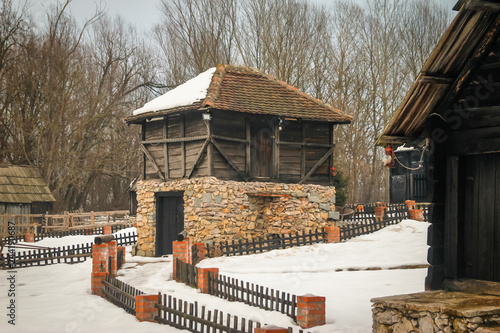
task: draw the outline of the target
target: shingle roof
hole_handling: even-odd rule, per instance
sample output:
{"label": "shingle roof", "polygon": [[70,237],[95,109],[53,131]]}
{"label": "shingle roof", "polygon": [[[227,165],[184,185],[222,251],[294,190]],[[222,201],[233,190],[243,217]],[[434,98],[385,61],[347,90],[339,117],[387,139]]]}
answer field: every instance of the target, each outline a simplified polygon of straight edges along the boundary
{"label": "shingle roof", "polygon": [[0,202],[9,203],[21,203],[44,202],[52,202],[56,201],[37,169],[37,168],[25,166],[8,166],[6,167],[0,167]]}
{"label": "shingle roof", "polygon": [[340,123],[351,123],[352,117],[333,107],[300,91],[293,87],[257,69],[242,66],[228,65],[219,65],[213,75],[204,100],[190,105],[162,110],[143,113],[125,118],[125,122],[137,122],[144,119],[173,113],[211,108],[248,113],[291,117],[312,120],[326,121]]}

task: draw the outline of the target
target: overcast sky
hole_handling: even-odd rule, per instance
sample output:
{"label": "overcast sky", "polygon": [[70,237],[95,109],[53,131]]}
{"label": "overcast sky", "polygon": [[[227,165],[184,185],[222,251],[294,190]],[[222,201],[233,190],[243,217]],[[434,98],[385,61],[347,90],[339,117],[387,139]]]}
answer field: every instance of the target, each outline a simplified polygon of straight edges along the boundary
{"label": "overcast sky", "polygon": [[[160,0],[74,0],[70,5],[70,11],[78,20],[82,22],[86,19],[90,18],[95,11],[96,6],[102,5],[107,9],[108,13],[112,16],[119,14],[125,18],[127,22],[134,24],[139,30],[148,29],[158,22],[160,17],[160,13],[158,9]],[[40,20],[44,18],[45,7],[52,3],[57,3],[57,0],[28,0],[32,11],[36,19]],[[437,0],[446,8],[452,9],[457,0]],[[305,0],[309,2],[327,5],[332,4],[334,0]],[[355,1],[363,2],[367,0],[357,0]]]}

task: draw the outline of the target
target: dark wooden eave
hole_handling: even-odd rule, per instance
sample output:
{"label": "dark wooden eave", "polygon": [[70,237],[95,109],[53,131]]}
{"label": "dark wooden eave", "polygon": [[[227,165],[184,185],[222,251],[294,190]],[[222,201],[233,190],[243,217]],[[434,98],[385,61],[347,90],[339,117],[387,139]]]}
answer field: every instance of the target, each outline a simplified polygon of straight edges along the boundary
{"label": "dark wooden eave", "polygon": [[442,113],[448,109],[464,86],[470,76],[477,70],[493,43],[497,40],[500,30],[500,4],[492,1],[478,0],[469,0],[467,1],[459,1],[456,6],[461,7],[459,12],[424,65],[413,85],[378,139],[376,145],[383,146],[390,144],[401,144],[421,135],[424,129],[426,121],[429,115]]}

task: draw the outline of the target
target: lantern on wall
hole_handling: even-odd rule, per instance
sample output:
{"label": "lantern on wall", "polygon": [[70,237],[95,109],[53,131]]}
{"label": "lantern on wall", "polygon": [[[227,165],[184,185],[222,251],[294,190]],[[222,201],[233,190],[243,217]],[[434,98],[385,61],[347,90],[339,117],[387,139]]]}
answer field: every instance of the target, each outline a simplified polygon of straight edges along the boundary
{"label": "lantern on wall", "polygon": [[384,159],[385,167],[394,168],[395,166],[395,160],[394,149],[389,145],[387,145],[385,149],[385,153],[386,157]]}

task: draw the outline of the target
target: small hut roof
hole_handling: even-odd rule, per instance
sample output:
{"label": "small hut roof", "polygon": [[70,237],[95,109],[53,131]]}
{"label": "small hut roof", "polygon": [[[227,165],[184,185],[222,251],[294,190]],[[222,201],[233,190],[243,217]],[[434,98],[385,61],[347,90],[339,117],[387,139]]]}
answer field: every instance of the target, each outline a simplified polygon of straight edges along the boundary
{"label": "small hut roof", "polygon": [[56,201],[36,167],[20,166],[7,166],[5,167],[0,167],[0,202],[9,203],[21,203],[44,202],[54,202]]}
{"label": "small hut roof", "polygon": [[161,96],[151,101],[141,108],[134,111],[132,116],[126,117],[125,121],[129,123],[139,122],[145,119],[175,113],[197,110],[202,111],[210,108],[256,114],[283,116],[312,120],[325,121],[339,123],[351,123],[352,117],[329,105],[257,69],[242,66],[228,65],[220,65],[216,68],[212,68]]}
{"label": "small hut roof", "polygon": [[459,1],[454,9],[461,9],[424,65],[411,88],[378,139],[376,145],[397,144],[414,141],[423,131],[427,117],[432,114],[439,113],[449,108],[469,78],[487,54],[487,50],[498,37],[500,29],[500,4],[487,1],[479,0],[475,1]]}

